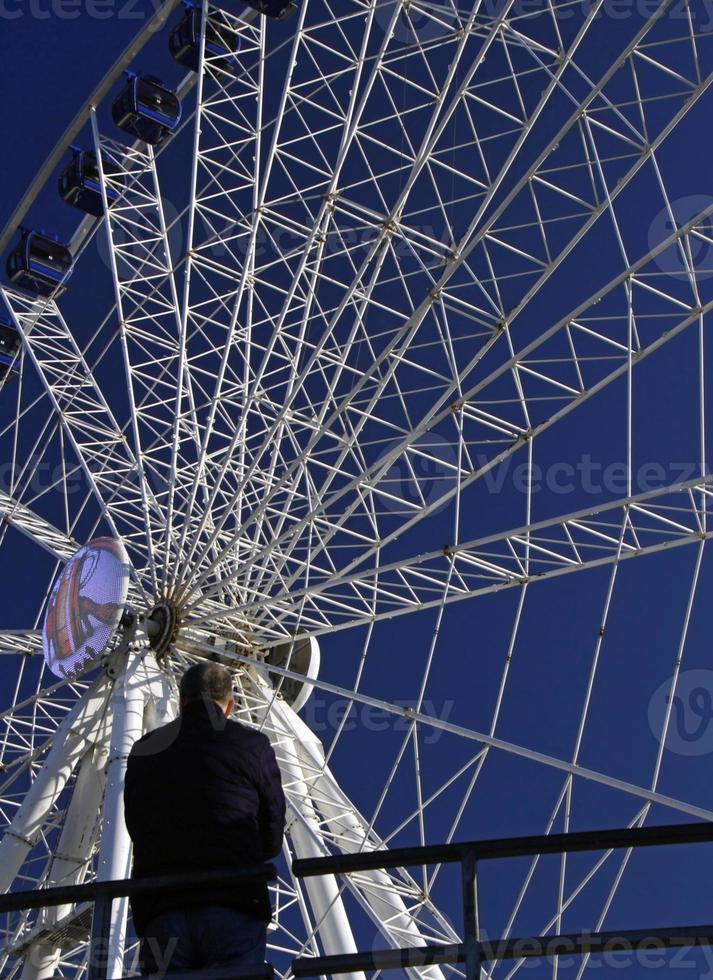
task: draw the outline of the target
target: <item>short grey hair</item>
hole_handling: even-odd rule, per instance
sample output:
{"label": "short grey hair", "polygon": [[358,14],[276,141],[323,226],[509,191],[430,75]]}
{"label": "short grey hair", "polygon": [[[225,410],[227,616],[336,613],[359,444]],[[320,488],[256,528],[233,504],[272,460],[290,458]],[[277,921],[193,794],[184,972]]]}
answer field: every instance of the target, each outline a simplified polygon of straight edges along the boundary
{"label": "short grey hair", "polygon": [[192,666],[184,673],[181,679],[179,689],[182,702],[186,703],[202,699],[224,703],[230,700],[232,696],[232,676],[229,670],[220,664],[214,662],[206,661]]}

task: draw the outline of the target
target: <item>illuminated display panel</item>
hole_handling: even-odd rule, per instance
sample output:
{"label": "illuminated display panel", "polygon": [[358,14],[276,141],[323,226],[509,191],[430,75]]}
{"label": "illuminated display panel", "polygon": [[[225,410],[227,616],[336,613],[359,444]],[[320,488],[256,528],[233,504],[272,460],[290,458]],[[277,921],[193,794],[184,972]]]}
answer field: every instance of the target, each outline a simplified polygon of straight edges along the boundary
{"label": "illuminated display panel", "polygon": [[122,616],[128,591],[129,575],[128,557],[122,544],[110,538],[97,538],[80,549],[69,561],[54,586],[48,602],[43,631],[43,651],[46,665],[58,677],[74,677],[103,654],[110,642]]}

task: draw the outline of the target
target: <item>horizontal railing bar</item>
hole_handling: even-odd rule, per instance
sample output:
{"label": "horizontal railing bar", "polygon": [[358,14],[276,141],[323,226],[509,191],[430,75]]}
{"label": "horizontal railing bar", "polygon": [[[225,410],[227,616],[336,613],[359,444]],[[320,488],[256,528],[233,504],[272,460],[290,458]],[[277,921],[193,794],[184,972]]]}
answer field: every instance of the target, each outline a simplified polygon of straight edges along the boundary
{"label": "horizontal railing bar", "polygon": [[[531,937],[516,939],[503,939],[478,943],[481,961],[514,960],[572,955],[637,952],[713,945],[713,925],[627,930]],[[465,944],[447,944],[422,947],[411,947],[318,957],[300,957],[293,961],[291,970],[295,978],[363,971],[416,967],[434,964],[461,963],[465,962]]]}
{"label": "horizontal railing bar", "polygon": [[[274,980],[274,968],[268,964],[262,966],[255,964],[249,967],[241,967],[217,966],[199,970],[171,971],[168,977],[172,980]],[[158,974],[143,974],[135,980],[156,980]]]}
{"label": "horizontal railing bar", "polygon": [[326,874],[340,874],[352,872],[460,862],[465,855],[472,855],[478,860],[483,860],[544,854],[709,842],[713,842],[713,823],[688,823],[644,828],[631,828],[473,841],[430,846],[400,848],[295,860],[291,868],[298,878]]}
{"label": "horizontal railing bar", "polygon": [[86,884],[13,892],[0,895],[0,913],[89,901],[94,901],[100,898],[110,898],[168,891],[177,888],[194,888],[200,891],[222,886],[273,881],[278,877],[275,865],[265,865],[255,868],[223,870],[166,876],[91,882]]}
{"label": "horizontal railing bar", "polygon": [[[364,870],[373,870],[540,854],[682,844],[713,841],[713,823],[693,823],[644,828],[597,831],[464,842],[445,845],[393,849],[294,861],[292,867],[297,876],[343,873]],[[477,944],[480,961],[578,955],[616,951],[713,945],[713,925],[599,932],[484,941]],[[202,891],[224,886],[277,880],[275,865],[265,864],[256,867],[97,882],[82,885],[62,886],[0,895],[0,912],[6,912],[169,891],[173,889],[192,888]],[[459,943],[422,946],[321,957],[302,957],[293,960],[292,971],[295,977],[466,962],[466,944]]]}
{"label": "horizontal railing bar", "polygon": [[294,977],[303,977],[346,973],[360,971],[417,967],[438,964],[451,964],[464,962],[464,946],[460,944],[445,944],[382,950],[316,957],[301,957],[292,961],[291,970]]}

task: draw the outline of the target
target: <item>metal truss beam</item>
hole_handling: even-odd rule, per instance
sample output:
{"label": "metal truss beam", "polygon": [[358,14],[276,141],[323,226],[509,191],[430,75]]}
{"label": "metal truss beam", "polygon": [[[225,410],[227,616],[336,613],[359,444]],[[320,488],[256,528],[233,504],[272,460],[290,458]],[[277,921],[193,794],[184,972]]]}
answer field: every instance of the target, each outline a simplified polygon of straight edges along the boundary
{"label": "metal truss beam", "polygon": [[233,614],[238,621],[264,624],[266,635],[280,627],[318,634],[398,616],[507,589],[707,540],[713,533],[713,475],[645,494],[610,502],[563,517],[518,528],[508,533],[452,545],[413,558],[346,576],[336,575],[321,582],[316,575],[309,588],[289,595],[263,597],[262,601],[236,609]]}
{"label": "metal truss beam", "polygon": [[[651,291],[658,277],[657,256],[678,247],[685,255],[705,231],[711,208],[706,208],[609,283],[478,381],[472,374],[479,368],[482,354],[478,353],[459,379],[459,397],[449,402],[454,387],[449,385],[407,437],[392,441],[374,464],[365,466],[356,442],[345,439],[341,447],[320,453],[318,466],[327,474],[319,483],[319,503],[300,514],[294,512],[284,531],[267,546],[241,565],[240,574],[247,579],[251,567],[279,548],[288,555],[302,548],[314,524],[323,526],[323,542],[310,550],[313,562],[333,539],[350,545],[357,557],[343,562],[341,571],[346,573],[452,498],[533,438],[659,349],[712,308],[713,300],[702,294],[703,282],[691,289],[688,282],[672,284],[669,294],[656,293],[661,306],[653,316],[649,311]],[[448,467],[446,491],[429,504],[399,499],[388,476],[400,461],[409,468],[417,456],[443,467],[443,460],[428,454],[428,436],[455,447],[459,464]],[[359,381],[343,411],[357,411],[361,417],[353,436],[361,431],[385,390],[380,386],[363,404],[353,395],[363,384]],[[277,483],[276,491],[285,486],[298,465],[304,466],[320,441],[318,433]],[[359,520],[365,497],[372,501],[373,522]],[[294,588],[300,572],[282,574],[285,588]],[[245,528],[257,520],[267,505],[266,501],[253,510]],[[194,584],[204,586],[212,570],[209,565]],[[491,336],[490,346],[505,332],[505,326]],[[324,493],[333,481],[340,487],[333,494]],[[323,432],[329,431],[332,419],[326,419]],[[273,504],[280,499],[275,491],[269,499]],[[344,463],[351,456],[355,471]],[[388,498],[392,506],[384,509],[383,501]]]}
{"label": "metal truss beam", "polygon": [[22,335],[28,352],[77,455],[109,527],[116,536],[123,539],[140,577],[149,563],[146,541],[146,528],[154,522],[161,520],[151,490],[141,478],[138,463],[105,398],[98,387],[79,347],[54,301],[34,299],[16,291],[0,287],[2,294]]}
{"label": "metal truss beam", "polygon": [[60,561],[66,561],[77,551],[80,546],[72,536],[61,531],[49,522],[36,513],[28,506],[15,499],[5,491],[0,490],[0,519],[18,530]]}
{"label": "metal truss beam", "polygon": [[[296,474],[305,463],[311,453],[320,457],[315,469],[317,483],[321,491],[320,507],[302,515],[292,506],[292,517],[282,535],[273,541],[272,547],[278,547],[289,534],[290,546],[296,548],[305,543],[299,531],[326,511],[330,502],[341,500],[343,493],[331,498],[325,491],[335,479],[341,485],[348,479],[347,490],[351,495],[350,508],[341,508],[346,515],[338,527],[347,538],[352,534],[381,543],[389,524],[378,511],[378,496],[390,491],[377,485],[389,468],[380,456],[378,468],[363,459],[358,447],[358,437],[368,418],[372,427],[379,424],[381,403],[391,396],[394,405],[401,389],[397,378],[400,373],[422,373],[425,384],[429,377],[436,386],[445,381],[443,396],[435,402],[436,407],[447,402],[499,336],[503,336],[505,323],[510,328],[515,317],[507,317],[502,300],[485,305],[482,311],[463,303],[464,277],[473,277],[468,265],[469,257],[476,247],[493,249],[496,232],[502,240],[506,228],[508,209],[517,207],[522,197],[530,195],[534,183],[542,180],[547,172],[550,185],[557,170],[556,160],[558,144],[580,138],[581,112],[578,108],[524,176],[487,223],[478,221],[491,198],[486,194],[483,203],[474,196],[476,214],[452,259],[438,277],[428,275],[427,300],[418,301],[412,283],[408,287],[409,296],[414,296],[414,312],[404,323],[402,316],[393,331],[384,329],[389,343],[375,360],[375,366],[362,373],[358,384],[350,389],[351,374],[346,365],[345,352],[358,343],[373,349],[372,339],[362,323],[366,307],[359,306],[363,297],[372,295],[375,280],[355,280],[354,295],[358,303],[351,312],[350,322],[357,325],[357,332],[345,333],[342,341],[334,332],[338,317],[344,314],[346,307],[341,305],[319,333],[319,342],[300,349],[296,360],[306,363],[291,380],[288,372],[290,360],[286,347],[283,356],[286,369],[278,376],[290,393],[278,420],[266,427],[258,423],[253,441],[248,448],[253,461],[236,491],[236,497],[247,491],[251,474],[258,469],[261,455],[273,452],[276,435],[287,416],[306,397],[306,404],[316,418],[311,432],[298,433],[298,440],[304,448],[292,462],[282,466],[283,482],[278,483],[270,499],[272,504],[280,504],[279,490],[293,485]],[[617,106],[621,98],[616,81],[617,69],[628,62],[634,62],[647,37],[663,16],[666,5],[662,5],[626,47],[617,61],[598,83],[586,82],[591,88],[583,103],[585,109],[595,113],[602,107],[612,115],[623,139],[636,144],[640,152],[631,152],[631,167],[622,173],[619,162],[605,156],[595,148],[587,149],[581,163],[581,173],[600,166],[604,191],[595,193],[596,199],[586,206],[565,185],[568,178],[562,173],[562,187],[558,189],[557,208],[571,208],[571,218],[576,231],[573,238],[556,253],[546,239],[541,251],[546,258],[532,257],[531,270],[538,273],[537,282],[544,283],[595,221],[612,206],[614,201],[690,107],[710,85],[710,75],[701,80],[694,69],[698,65],[692,59],[688,97],[671,98],[671,114],[665,121],[658,118],[655,126],[649,127],[647,134],[632,132],[632,125]],[[435,371],[434,348],[424,343],[422,351],[414,338],[425,331],[425,324],[437,319],[446,323],[463,314],[479,320],[481,330],[457,358],[443,347],[442,368]],[[384,418],[384,443],[396,441],[405,460],[414,441],[427,425],[425,418],[417,427],[410,422],[405,423],[406,437],[391,418],[387,426]],[[514,403],[520,416],[517,429],[528,431],[527,404],[523,397],[521,375],[528,373],[524,366],[513,378]],[[289,344],[295,331],[283,327],[284,319],[273,322],[273,345]],[[407,167],[414,170],[413,188],[417,188],[419,168],[439,149],[437,138],[416,166],[412,161]],[[373,248],[394,232],[387,214],[380,225],[382,213],[377,208],[379,236]],[[455,112],[459,102],[466,102],[469,94],[467,84],[443,113],[445,122]],[[537,117],[544,103],[537,103],[519,133],[523,139]],[[262,504],[251,509],[250,521],[257,523],[265,513],[268,503],[264,499]],[[515,283],[522,283],[528,297],[534,295],[527,272],[514,277]],[[493,194],[509,169],[505,165],[496,179],[485,184]],[[547,219],[541,214],[530,223],[533,230],[541,227],[547,233]],[[644,108],[653,112],[655,100],[639,93]],[[303,294],[313,296],[315,282],[307,277]],[[509,252],[524,250],[512,237],[507,242]],[[395,312],[380,305],[378,311],[382,321]],[[566,59],[568,63],[583,34],[580,30]],[[260,373],[251,388],[251,395],[259,397]],[[314,397],[328,377],[333,378],[327,383],[324,398]],[[304,319],[301,311],[295,318],[295,326],[303,330]],[[332,94],[329,79],[322,79],[324,90]],[[554,72],[551,82],[558,77],[556,68],[543,70],[545,75]],[[486,278],[479,274],[472,283],[474,288]],[[372,266],[365,261],[364,274],[372,275]],[[420,446],[418,455],[428,458],[428,449]],[[367,471],[374,474],[374,479],[364,480],[365,462]],[[258,548],[254,560],[259,562],[265,553]],[[274,288],[274,269],[270,267],[270,287]],[[608,189],[616,172],[616,185],[612,191]],[[343,399],[335,396],[342,390],[349,391]],[[513,138],[513,154],[519,144],[517,138]],[[569,145],[560,151],[563,155],[572,151]],[[305,251],[302,242],[296,254],[303,255]],[[527,41],[520,36],[516,42],[520,46]],[[306,391],[307,379],[315,391]],[[436,133],[441,120],[437,118],[434,124]],[[480,84],[476,73],[473,77],[474,85]],[[346,249],[338,252],[342,258],[348,253]],[[534,45],[533,50],[542,53],[542,48]],[[203,580],[210,574],[210,568],[204,573]],[[512,420],[506,432],[512,433]],[[499,23],[494,26],[498,30],[504,26]],[[392,269],[396,282],[399,275]],[[365,217],[360,211],[359,222]],[[278,198],[277,207],[284,203]],[[561,213],[558,220],[566,220]],[[666,74],[661,67],[661,78]],[[558,394],[563,391],[558,383]],[[290,226],[294,234],[294,221]]]}

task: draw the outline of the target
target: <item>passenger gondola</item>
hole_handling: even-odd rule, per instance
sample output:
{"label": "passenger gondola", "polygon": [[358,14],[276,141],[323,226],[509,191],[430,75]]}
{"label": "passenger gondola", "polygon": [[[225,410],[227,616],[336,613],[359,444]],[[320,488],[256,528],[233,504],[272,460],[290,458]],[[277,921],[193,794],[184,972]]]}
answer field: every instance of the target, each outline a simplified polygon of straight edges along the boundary
{"label": "passenger gondola", "polygon": [[[187,3],[185,15],[172,31],[169,37],[169,48],[173,57],[178,63],[192,71],[197,71],[199,67],[200,53],[201,8],[191,3]],[[240,49],[240,36],[228,23],[218,21],[221,12],[217,11],[207,20],[206,29],[205,54],[214,66],[229,72],[233,70],[237,64],[236,57]]]}
{"label": "passenger gondola", "polygon": [[22,359],[22,340],[14,325],[8,318],[0,316],[0,380],[18,375]]}
{"label": "passenger gondola", "polygon": [[292,0],[242,0],[246,5],[258,11],[259,13],[277,20],[285,20],[297,11],[297,4]]}
{"label": "passenger gondola", "polygon": [[[95,216],[102,216],[103,208],[99,170],[95,153],[72,146],[73,159],[60,176],[58,184],[61,197],[69,204]],[[107,180],[106,189],[107,198],[110,205],[119,199],[121,190],[115,185],[124,183],[125,179],[121,169],[103,156],[102,167]]]}
{"label": "passenger gondola", "polygon": [[73,257],[68,246],[60,243],[57,237],[47,232],[22,229],[21,240],[8,258],[6,269],[10,281],[28,291],[44,296],[62,292],[64,284],[72,273]]}
{"label": "passenger gondola", "polygon": [[[95,153],[72,147],[73,159],[59,177],[58,186],[60,195],[65,202],[89,214],[99,217],[104,213],[103,199],[97,158]],[[124,176],[120,168],[102,155],[102,166],[106,182],[106,195],[109,206],[120,198],[119,186],[124,182]]]}
{"label": "passenger gondola", "polygon": [[113,103],[112,110],[112,117],[118,128],[151,145],[160,145],[177,127],[181,118],[181,104],[175,92],[164,86],[160,80],[152,76],[140,76],[127,72],[127,81],[122,91]]}

